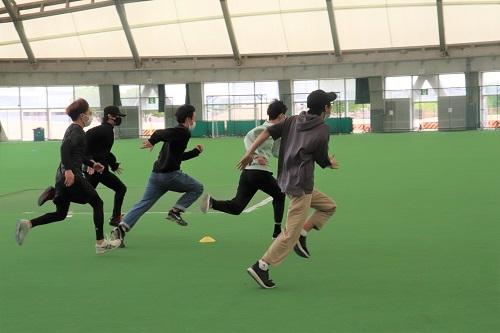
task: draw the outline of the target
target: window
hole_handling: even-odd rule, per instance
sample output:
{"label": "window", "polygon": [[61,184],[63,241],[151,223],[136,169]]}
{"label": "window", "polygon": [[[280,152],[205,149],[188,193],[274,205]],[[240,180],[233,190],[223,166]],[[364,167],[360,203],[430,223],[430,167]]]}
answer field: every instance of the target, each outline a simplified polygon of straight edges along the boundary
{"label": "window", "polygon": [[166,99],[165,104],[168,105],[181,105],[185,104],[186,98],[186,85],[184,84],[165,84],[165,93]]}

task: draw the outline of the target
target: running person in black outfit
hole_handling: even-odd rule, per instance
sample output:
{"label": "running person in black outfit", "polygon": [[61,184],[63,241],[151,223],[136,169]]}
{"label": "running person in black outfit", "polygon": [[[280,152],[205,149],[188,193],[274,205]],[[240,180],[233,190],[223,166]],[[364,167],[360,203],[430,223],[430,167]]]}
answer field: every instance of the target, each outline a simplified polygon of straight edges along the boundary
{"label": "running person in black outfit", "polygon": [[187,222],[182,218],[181,214],[195,202],[200,197],[203,192],[203,185],[195,179],[184,173],[180,170],[181,162],[187,160],[197,157],[203,150],[203,145],[198,145],[192,150],[185,152],[189,140],[191,136],[190,129],[194,128],[195,118],[195,108],[191,105],[186,104],[178,108],[175,115],[178,122],[178,126],[166,129],[156,130],[149,139],[144,141],[142,149],[152,149],[158,142],[163,142],[162,147],[157,160],[154,164],[153,170],[151,174],[142,199],[127,213],[122,221],[117,228],[113,229],[112,236],[123,241],[125,234],[133,227],[143,214],[147,212],[155,203],[160,198],[169,191],[183,193],[172,209],[168,212],[167,219],[171,220],[182,226],[187,226]]}
{"label": "running person in black outfit", "polygon": [[[127,116],[120,112],[119,108],[115,106],[108,106],[104,108],[104,117],[101,125],[91,129],[86,132],[86,157],[100,163],[105,167],[102,173],[96,172],[91,168],[87,168],[86,178],[95,189],[99,183],[115,191],[113,211],[110,219],[109,224],[113,226],[117,226],[122,218],[121,210],[124,198],[127,189],[123,182],[113,173],[120,174],[122,171],[120,165],[111,150],[114,142],[114,133],[113,128],[121,124],[121,117]],[[110,168],[114,173],[110,172]]]}
{"label": "running person in black outfit", "polygon": [[103,211],[103,202],[95,190],[85,178],[82,171],[83,164],[92,168],[98,172],[102,172],[104,168],[102,164],[87,159],[84,154],[85,150],[85,134],[82,127],[89,126],[92,120],[92,113],[87,102],[83,99],[78,99],[72,103],[66,108],[66,112],[71,118],[73,122],[66,131],[60,149],[61,161],[56,173],[56,181],[54,191],[55,195],[53,200],[56,206],[56,212],[46,214],[31,220],[19,220],[16,225],[16,241],[21,246],[27,234],[31,228],[42,225],[64,220],[66,218],[69,208],[71,202],[82,204],[89,203],[93,209],[93,217],[96,235],[96,241],[95,248],[98,255],[120,246],[121,240],[108,240],[104,238],[103,226],[104,222]]}
{"label": "running person in black outfit", "polygon": [[[208,194],[203,197],[200,208],[205,214],[210,208],[212,209],[234,215],[241,214],[255,194],[260,190],[271,196],[273,199],[274,219],[275,223],[272,238],[276,239],[281,232],[281,225],[284,213],[285,195],[281,190],[268,165],[268,161],[272,156],[278,157],[280,141],[269,138],[254,154],[252,163],[243,170],[240,177],[236,195],[232,200],[217,200],[213,198]],[[250,148],[258,136],[266,129],[270,126],[280,123],[286,119],[287,106],[281,101],[275,99],[268,107],[267,111],[268,117],[268,121],[248,132],[244,139],[246,149]]]}

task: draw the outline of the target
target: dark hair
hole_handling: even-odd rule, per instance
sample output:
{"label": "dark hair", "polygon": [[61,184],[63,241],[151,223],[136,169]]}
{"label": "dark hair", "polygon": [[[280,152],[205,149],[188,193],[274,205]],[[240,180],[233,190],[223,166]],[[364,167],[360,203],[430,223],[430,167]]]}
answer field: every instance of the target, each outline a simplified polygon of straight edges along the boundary
{"label": "dark hair", "polygon": [[307,106],[309,109],[308,113],[317,115],[321,115],[325,110],[325,106],[329,105],[337,99],[337,94],[333,92],[326,92],[320,89],[319,89],[310,93],[307,98]]}
{"label": "dark hair", "polygon": [[267,111],[267,116],[268,114],[270,120],[274,120],[280,116],[281,114],[285,114],[286,113],[288,109],[286,105],[280,100],[274,99],[269,105]]}
{"label": "dark hair", "polygon": [[195,107],[189,104],[184,104],[177,109],[175,115],[177,122],[181,124],[184,123],[187,118],[192,118],[195,111]]}
{"label": "dark hair", "polygon": [[88,111],[89,109],[89,105],[87,101],[85,99],[79,98],[70,104],[66,109],[66,114],[74,121],[78,119],[79,115]]}

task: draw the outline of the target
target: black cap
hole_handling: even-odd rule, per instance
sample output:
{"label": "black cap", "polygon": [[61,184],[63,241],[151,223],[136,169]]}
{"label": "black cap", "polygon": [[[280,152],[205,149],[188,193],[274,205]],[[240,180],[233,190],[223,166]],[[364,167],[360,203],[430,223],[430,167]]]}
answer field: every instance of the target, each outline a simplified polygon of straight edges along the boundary
{"label": "black cap", "polygon": [[124,117],[127,115],[122,113],[121,113],[119,108],[116,106],[106,106],[103,111],[104,111],[104,116],[108,115]]}
{"label": "black cap", "polygon": [[307,100],[307,107],[310,109],[323,109],[324,107],[337,99],[337,94],[333,92],[328,92],[328,93],[322,90],[315,90],[308,95]]}

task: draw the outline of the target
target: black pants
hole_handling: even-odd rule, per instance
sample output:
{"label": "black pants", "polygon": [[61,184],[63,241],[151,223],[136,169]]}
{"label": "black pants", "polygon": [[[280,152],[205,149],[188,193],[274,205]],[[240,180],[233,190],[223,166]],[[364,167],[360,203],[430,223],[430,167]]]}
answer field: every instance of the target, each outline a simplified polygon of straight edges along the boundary
{"label": "black pants", "polygon": [[56,212],[48,213],[42,216],[32,219],[31,223],[33,227],[47,224],[64,220],[66,218],[71,202],[82,204],[90,204],[93,209],[93,219],[95,227],[96,236],[96,240],[100,240],[104,239],[104,234],[103,227],[104,223],[103,202],[96,191],[88,181],[82,176],[75,176],[75,183],[70,187],[65,187],[63,179],[58,181],[55,186],[56,190],[56,194],[53,201],[56,206]]}
{"label": "black pants", "polygon": [[216,210],[235,215],[239,215],[245,208],[258,190],[260,190],[271,196],[273,200],[274,218],[276,223],[281,223],[283,218],[285,198],[285,194],[281,192],[276,180],[273,176],[271,172],[260,170],[249,170],[245,169],[241,174],[236,196],[232,199],[228,201],[212,200],[212,208]]}
{"label": "black pants", "polygon": [[91,184],[95,189],[100,182],[105,186],[111,189],[115,192],[113,210],[112,217],[116,217],[121,215],[122,206],[127,189],[123,182],[114,174],[107,169],[101,174],[97,173],[97,172],[92,175],[85,175],[90,184]]}

